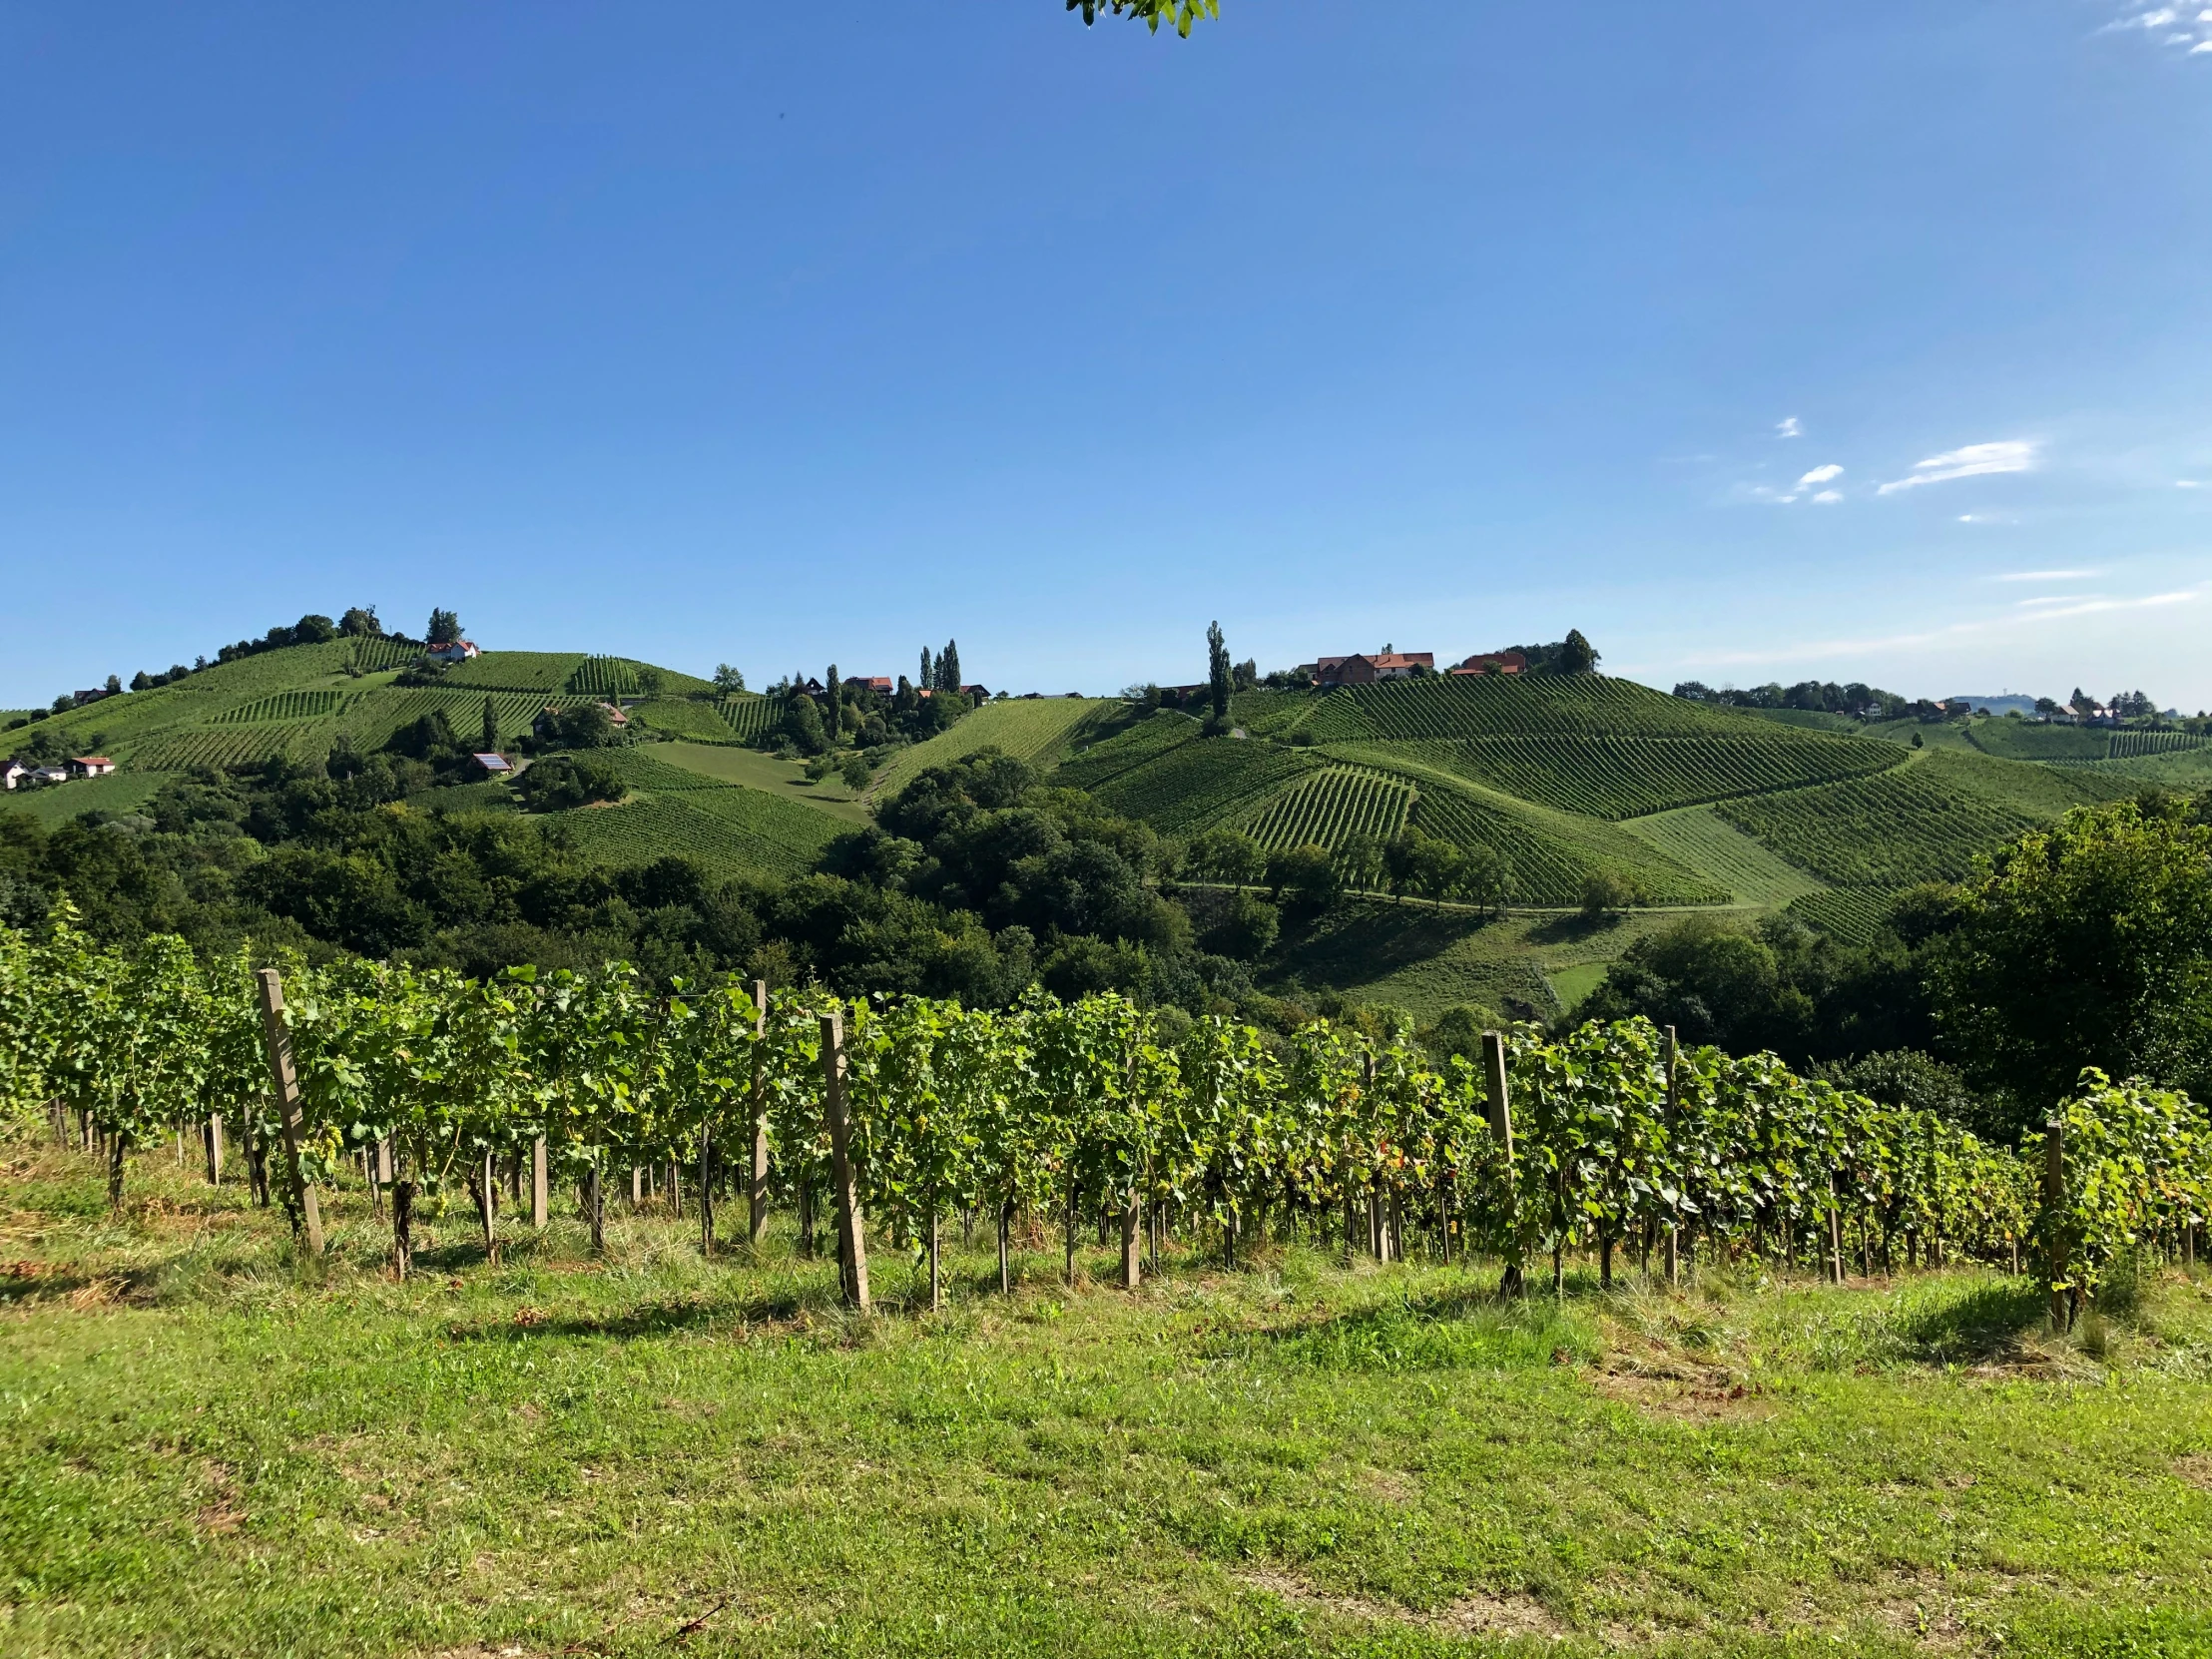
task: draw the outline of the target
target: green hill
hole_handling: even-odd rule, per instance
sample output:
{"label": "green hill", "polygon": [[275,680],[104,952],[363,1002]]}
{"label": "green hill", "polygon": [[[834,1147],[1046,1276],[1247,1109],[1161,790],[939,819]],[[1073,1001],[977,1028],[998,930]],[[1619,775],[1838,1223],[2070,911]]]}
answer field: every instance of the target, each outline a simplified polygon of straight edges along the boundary
{"label": "green hill", "polygon": [[[473,742],[489,708],[502,745],[511,747],[543,708],[619,698],[640,744],[611,753],[631,792],[626,802],[544,819],[588,855],[621,865],[684,852],[722,869],[775,879],[812,869],[831,837],[869,822],[873,804],[933,765],[995,747],[1171,837],[1236,827],[1270,849],[1414,830],[1506,858],[1520,915],[1508,927],[1451,907],[1365,906],[1354,919],[1287,939],[1262,977],[1356,990],[1367,982],[1409,1006],[1433,1007],[1484,986],[1519,1003],[1539,1003],[1548,985],[1579,987],[1656,916],[1576,933],[1570,952],[1529,912],[1573,910],[1595,873],[1622,877],[1643,907],[1732,907],[1748,915],[1781,908],[1847,938],[1871,934],[1902,887],[1965,874],[1976,855],[2078,804],[2121,796],[2149,783],[2212,784],[2212,749],[2180,734],[2087,731],[2012,721],[1856,723],[1695,703],[1604,676],[1435,678],[1322,692],[1253,691],[1233,699],[1229,732],[1210,737],[1191,715],[1093,698],[1008,699],[985,704],[933,739],[896,752],[861,797],[751,747],[779,718],[780,704],[634,659],[571,652],[489,651],[423,686],[394,683],[417,653],[386,640],[340,640],[268,651],[22,726],[65,754],[107,753],[122,773],[21,796],[8,803],[52,824],[91,809],[127,815],[188,768],[322,757],[341,741],[366,752],[432,712]],[[514,808],[503,785],[429,790],[410,806],[456,813]]]}

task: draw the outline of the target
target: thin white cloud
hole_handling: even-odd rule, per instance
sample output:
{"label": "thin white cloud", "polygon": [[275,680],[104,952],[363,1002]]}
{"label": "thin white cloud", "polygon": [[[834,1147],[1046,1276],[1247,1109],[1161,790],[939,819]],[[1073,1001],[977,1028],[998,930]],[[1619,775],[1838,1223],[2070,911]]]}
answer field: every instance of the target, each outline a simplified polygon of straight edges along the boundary
{"label": "thin white cloud", "polygon": [[2212,54],[2212,38],[2197,43],[2191,47],[2189,55]]}
{"label": "thin white cloud", "polygon": [[2174,487],[2184,489],[2194,489],[2202,487],[2201,481],[2193,479],[2180,479],[2175,481]]}
{"label": "thin white cloud", "polygon": [[2102,594],[2068,594],[2064,595],[2039,595],[2016,601],[2015,605],[2022,608],[2061,605],[2073,605],[2091,601],[2100,601],[2109,597]]}
{"label": "thin white cloud", "polygon": [[2097,30],[2099,34],[2127,34],[2154,37],[2160,46],[2183,48],[2186,56],[2212,53],[2212,9],[2204,9],[2190,17],[2174,6],[2158,6],[2135,10],[2124,10]]}
{"label": "thin white cloud", "polygon": [[2046,570],[2014,572],[1997,575],[1994,580],[2008,582],[2033,582],[2079,580],[2103,574],[2099,569],[2076,569],[2072,570]]}
{"label": "thin white cloud", "polygon": [[1802,427],[1798,417],[1793,416],[1784,418],[1777,426],[1777,435],[1784,438],[1795,438],[1803,435]]}
{"label": "thin white cloud", "polygon": [[2011,609],[1995,616],[1951,624],[1940,628],[1877,637],[1827,640],[1750,652],[1698,656],[1696,662],[1718,666],[1759,665],[1816,658],[1848,658],[1898,648],[1939,644],[1979,634],[1995,633],[2081,615],[2147,609],[2191,602],[2205,596],[2206,586],[2129,599],[2074,595],[2058,596],[2064,602],[2029,611]]}
{"label": "thin white cloud", "polygon": [[2024,472],[2034,469],[2040,445],[2037,440],[2004,440],[1970,445],[1930,457],[1916,464],[1910,476],[1881,484],[1877,493],[1885,495],[1908,489],[1974,476]]}
{"label": "thin white cloud", "polygon": [[1822,490],[1811,498],[1816,504],[1833,504],[1840,503],[1844,498],[1840,491],[1832,490]]}
{"label": "thin white cloud", "polygon": [[1842,475],[1845,469],[1841,464],[1827,463],[1805,473],[1799,480],[1800,487],[1828,483]]}

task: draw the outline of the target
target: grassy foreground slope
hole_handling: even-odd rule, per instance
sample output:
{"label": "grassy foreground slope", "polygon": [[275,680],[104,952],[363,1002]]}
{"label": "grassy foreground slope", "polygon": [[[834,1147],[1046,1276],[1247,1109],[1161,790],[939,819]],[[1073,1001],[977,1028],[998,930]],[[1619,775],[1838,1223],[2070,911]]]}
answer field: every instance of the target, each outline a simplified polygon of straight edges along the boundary
{"label": "grassy foreground slope", "polygon": [[1139,1294],[1101,1289],[1109,1257],[1081,1240],[1078,1289],[1059,1286],[1057,1238],[1016,1232],[1016,1294],[1001,1299],[986,1250],[948,1251],[949,1311],[921,1315],[897,1252],[877,1258],[878,1316],[838,1313],[832,1263],[794,1260],[781,1216],[758,1265],[699,1260],[691,1221],[612,1210],[609,1257],[592,1261],[565,1193],[543,1239],[503,1218],[507,1266],[487,1271],[464,1217],[426,1218],[419,1276],[402,1287],[377,1275],[383,1233],[353,1189],[330,1199],[331,1258],[314,1281],[295,1277],[279,1219],[142,1161],[131,1184],[151,1197],[111,1223],[91,1161],[16,1145],[0,1181],[10,1267],[0,1282],[0,1510],[7,1651],[43,1655],[877,1655],[1426,1659],[1475,1654],[1724,1656],[1984,1654],[2179,1659],[2212,1649],[2212,1345],[2201,1281],[2155,1280],[2084,1349],[2037,1336],[2032,1289],[1972,1272],[1825,1287],[1706,1272],[1679,1296],[1640,1284],[1601,1296],[1577,1262],[1560,1301],[1492,1302],[1493,1268],[1343,1267],[1307,1246],[1271,1246],[1238,1275],[1180,1254]]}

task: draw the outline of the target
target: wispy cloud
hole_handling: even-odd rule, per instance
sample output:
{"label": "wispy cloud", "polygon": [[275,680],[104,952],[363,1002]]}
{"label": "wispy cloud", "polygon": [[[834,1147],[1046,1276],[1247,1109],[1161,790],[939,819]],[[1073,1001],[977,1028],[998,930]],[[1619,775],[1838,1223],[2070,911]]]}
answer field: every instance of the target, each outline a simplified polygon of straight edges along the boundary
{"label": "wispy cloud", "polygon": [[1886,495],[1917,487],[1970,477],[2031,471],[2037,463],[2039,442],[2035,440],[2005,440],[1965,446],[1921,460],[1907,477],[1880,484],[1878,494]]}
{"label": "wispy cloud", "polygon": [[2169,6],[2141,7],[2137,5],[2125,8],[2096,32],[2102,34],[2128,34],[2154,38],[2159,46],[2184,49],[2184,55],[2212,54],[2212,8],[2203,9],[2191,16],[2184,16],[2182,9]]}
{"label": "wispy cloud", "polygon": [[2074,569],[2070,570],[2043,570],[2014,572],[1999,574],[1993,579],[2005,582],[2038,582],[2080,580],[2103,574],[2099,569]]}
{"label": "wispy cloud", "polygon": [[1844,498],[1842,492],[1834,490],[1824,490],[1815,494],[1810,498],[1817,504],[1833,504],[1840,503]]}
{"label": "wispy cloud", "polygon": [[1827,463],[1811,470],[1804,474],[1799,481],[1801,487],[1809,485],[1825,484],[1842,475],[1845,469],[1841,464]]}
{"label": "wispy cloud", "polygon": [[1840,463],[1826,463],[1804,473],[1794,485],[1786,490],[1766,485],[1737,485],[1738,497],[1775,504],[1791,504],[1808,497],[1816,503],[1833,504],[1844,500],[1841,492],[1831,489],[1820,489],[1814,494],[1816,487],[1828,484],[1843,474],[1845,469]]}
{"label": "wispy cloud", "polygon": [[1803,431],[1799,418],[1794,416],[1784,418],[1776,425],[1777,436],[1784,438],[1795,438],[1803,435]]}
{"label": "wispy cloud", "polygon": [[2157,608],[2196,601],[2206,595],[2206,586],[2132,598],[2085,595],[2052,596],[2056,602],[2030,610],[2010,609],[1997,615],[1894,635],[1836,639],[1769,648],[1761,651],[1698,656],[1696,662],[1715,666],[1758,665],[1818,658],[1853,658],[1885,650],[1944,643],[1981,634],[1997,633],[2083,615]]}

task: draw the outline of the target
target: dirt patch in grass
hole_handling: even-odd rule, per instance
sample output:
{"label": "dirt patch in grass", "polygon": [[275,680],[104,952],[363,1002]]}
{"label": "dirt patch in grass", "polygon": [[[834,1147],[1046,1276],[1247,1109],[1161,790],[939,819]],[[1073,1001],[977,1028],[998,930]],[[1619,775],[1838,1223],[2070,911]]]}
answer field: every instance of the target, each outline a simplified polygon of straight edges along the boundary
{"label": "dirt patch in grass", "polygon": [[1455,1634],[1564,1637],[1570,1629],[1536,1598],[1523,1594],[1478,1594],[1462,1596],[1439,1608],[1424,1611],[1352,1594],[1322,1590],[1296,1574],[1274,1568],[1251,1569],[1237,1575],[1244,1584],[1302,1606],[1326,1610],[1341,1617],[1364,1622],[1417,1627]]}
{"label": "dirt patch in grass", "polygon": [[2174,1469],[2178,1477],[2191,1484],[2212,1490],[2212,1452],[2184,1455],[2175,1460]]}

